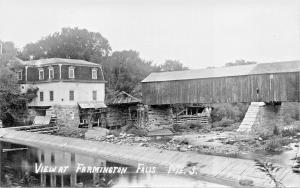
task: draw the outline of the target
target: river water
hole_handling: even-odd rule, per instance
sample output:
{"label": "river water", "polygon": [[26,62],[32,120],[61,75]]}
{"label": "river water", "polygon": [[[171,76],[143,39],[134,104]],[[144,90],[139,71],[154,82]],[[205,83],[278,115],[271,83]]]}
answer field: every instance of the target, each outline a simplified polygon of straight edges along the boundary
{"label": "river water", "polygon": [[0,156],[1,161],[0,166],[1,187],[8,186],[35,186],[58,187],[117,187],[121,188],[128,187],[210,187],[226,187],[224,186],[198,180],[191,177],[176,176],[172,176],[165,173],[151,173],[154,169],[145,169],[137,172],[137,168],[122,164],[120,164],[105,160],[98,157],[92,157],[87,155],[43,148],[36,148],[5,142],[0,142],[1,151]]}

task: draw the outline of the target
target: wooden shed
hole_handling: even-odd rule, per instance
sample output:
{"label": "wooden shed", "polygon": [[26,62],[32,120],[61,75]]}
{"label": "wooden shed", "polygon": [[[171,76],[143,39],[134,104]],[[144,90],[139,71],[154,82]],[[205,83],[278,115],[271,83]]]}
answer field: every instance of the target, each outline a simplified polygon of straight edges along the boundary
{"label": "wooden shed", "polygon": [[292,61],[269,63],[265,63],[246,65],[225,67],[205,69],[182,71],[166,72],[152,73],[142,81],[143,104],[151,105],[174,104],[213,103],[223,103],[246,102],[260,101],[265,102],[275,102],[279,101],[284,102],[300,102],[300,96],[299,92],[300,88],[300,60]]}
{"label": "wooden shed", "polygon": [[118,128],[127,125],[135,126],[139,126],[144,125],[147,119],[147,107],[146,107],[141,103],[141,99],[139,99],[123,91],[121,91],[114,97],[108,102],[108,111],[107,115],[108,127],[111,129]]}

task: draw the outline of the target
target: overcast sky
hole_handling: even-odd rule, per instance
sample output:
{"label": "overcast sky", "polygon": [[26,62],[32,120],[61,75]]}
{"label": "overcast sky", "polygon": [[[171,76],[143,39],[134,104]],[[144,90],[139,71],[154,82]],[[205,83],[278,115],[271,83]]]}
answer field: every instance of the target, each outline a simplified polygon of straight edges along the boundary
{"label": "overcast sky", "polygon": [[63,27],[77,27],[99,32],[108,39],[114,51],[118,50],[133,49],[139,51],[142,58],[158,64],[162,63],[167,59],[175,59],[192,68],[204,68],[208,66],[222,66],[227,62],[242,59],[261,62],[269,62],[300,59],[300,0],[179,0],[48,0],[0,0],[0,40],[13,41],[19,49],[29,42],[34,42],[51,33],[58,31]]}

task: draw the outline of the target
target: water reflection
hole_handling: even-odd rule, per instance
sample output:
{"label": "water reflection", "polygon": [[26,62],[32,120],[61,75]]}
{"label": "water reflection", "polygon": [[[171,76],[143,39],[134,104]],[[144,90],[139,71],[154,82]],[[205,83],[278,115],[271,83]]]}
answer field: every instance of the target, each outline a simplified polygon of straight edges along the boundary
{"label": "water reflection", "polygon": [[[0,156],[1,162],[1,186],[38,186],[57,187],[80,186],[111,187],[119,176],[117,173],[112,174],[106,173],[81,173],[81,171],[76,172],[76,167],[80,164],[87,166],[107,167],[112,166],[127,167],[129,172],[134,169],[131,167],[106,161],[102,159],[74,153],[65,152],[57,150],[39,149],[5,142],[1,142],[1,152]],[[67,167],[67,170],[59,171],[60,167]]]}
{"label": "water reflection", "polygon": [[[6,186],[34,186],[57,187],[140,187],[220,187],[221,185],[214,184],[196,180],[192,178],[175,176],[169,176],[165,174],[160,174],[148,175],[136,173],[136,168],[104,160],[100,158],[85,155],[66,152],[58,150],[42,149],[35,148],[4,142],[0,142],[1,151],[0,156],[1,163],[0,164],[1,187]],[[126,173],[101,173],[92,170],[103,168],[109,171],[109,167],[119,167],[122,170],[126,169]],[[89,169],[90,166],[98,168],[93,169]],[[116,168],[115,172],[119,170]],[[79,169],[79,164],[81,165]]]}

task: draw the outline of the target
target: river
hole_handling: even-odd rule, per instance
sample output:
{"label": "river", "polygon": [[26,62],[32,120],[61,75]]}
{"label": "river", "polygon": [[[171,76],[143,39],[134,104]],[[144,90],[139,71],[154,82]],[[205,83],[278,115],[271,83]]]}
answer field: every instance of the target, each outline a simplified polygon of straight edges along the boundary
{"label": "river", "polygon": [[137,168],[101,159],[101,158],[75,153],[71,153],[59,150],[53,150],[45,148],[36,148],[5,142],[0,142],[1,148],[1,153],[0,157],[1,163],[0,167],[1,187],[6,186],[35,186],[58,187],[117,187],[121,188],[128,187],[209,187],[225,187],[225,186],[198,180],[192,177],[180,176],[172,176],[165,173],[159,172],[152,169],[139,169],[137,174]]}

